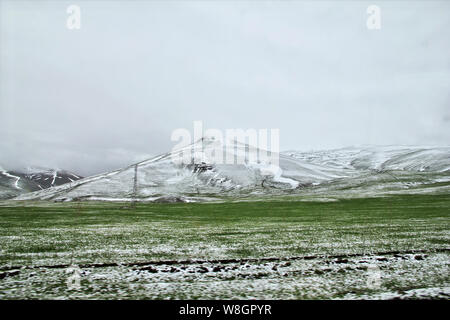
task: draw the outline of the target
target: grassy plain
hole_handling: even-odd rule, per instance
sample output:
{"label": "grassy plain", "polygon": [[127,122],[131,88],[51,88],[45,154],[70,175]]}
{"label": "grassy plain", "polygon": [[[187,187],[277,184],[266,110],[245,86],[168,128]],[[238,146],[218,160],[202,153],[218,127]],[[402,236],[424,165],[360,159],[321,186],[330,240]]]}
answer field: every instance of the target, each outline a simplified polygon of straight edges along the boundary
{"label": "grassy plain", "polygon": [[370,298],[448,298],[450,285],[450,195],[401,195],[378,198],[351,199],[329,202],[295,201],[264,201],[205,203],[155,204],[97,203],[24,203],[20,205],[3,204],[0,209],[0,299],[35,298],[92,298],[96,299],[139,298],[181,298],[216,299],[259,298],[263,299]]}

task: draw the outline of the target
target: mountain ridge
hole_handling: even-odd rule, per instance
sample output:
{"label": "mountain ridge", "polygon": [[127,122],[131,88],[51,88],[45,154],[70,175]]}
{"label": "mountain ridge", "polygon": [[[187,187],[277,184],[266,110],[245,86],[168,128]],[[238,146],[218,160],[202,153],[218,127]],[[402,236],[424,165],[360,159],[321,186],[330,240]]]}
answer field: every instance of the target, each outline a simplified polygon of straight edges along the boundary
{"label": "mountain ridge", "polygon": [[[124,168],[93,176],[44,190],[18,196],[14,200],[43,200],[62,201],[85,200],[177,202],[181,201],[208,201],[220,199],[224,197],[235,199],[287,195],[334,197],[381,195],[393,192],[424,192],[426,186],[430,192],[437,182],[445,185],[437,187],[439,192],[447,190],[450,173],[450,147],[435,148],[392,146],[359,148],[355,147],[313,152],[288,151],[278,154],[280,162],[276,165],[265,159],[261,160],[259,156],[263,150],[239,143],[231,147],[221,142],[202,139],[193,144],[131,165]],[[212,161],[214,152],[222,152],[227,156],[243,160],[239,163],[229,164]],[[188,152],[187,162],[179,163],[173,160],[180,159]]]}
{"label": "mountain ridge", "polygon": [[71,182],[81,179],[82,177],[66,170],[37,167],[28,167],[22,170],[6,170],[0,167],[0,199],[9,199],[25,193],[41,190]]}

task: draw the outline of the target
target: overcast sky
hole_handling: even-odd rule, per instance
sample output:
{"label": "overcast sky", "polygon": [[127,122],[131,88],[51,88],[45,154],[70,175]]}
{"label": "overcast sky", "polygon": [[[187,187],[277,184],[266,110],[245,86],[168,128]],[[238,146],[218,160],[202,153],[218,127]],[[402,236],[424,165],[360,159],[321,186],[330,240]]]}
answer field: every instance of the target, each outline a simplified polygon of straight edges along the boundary
{"label": "overcast sky", "polygon": [[[202,120],[205,128],[280,128],[280,149],[323,149],[365,144],[405,144],[450,145],[450,1],[290,1],[274,2],[252,1],[47,1],[1,1],[0,66],[0,166],[11,169],[31,165],[63,168],[87,175],[120,167],[169,150],[177,143],[170,141],[172,131],[178,128],[192,129],[194,120]],[[81,30],[70,30],[66,27],[67,7],[75,3],[81,7]],[[366,9],[371,3],[381,7],[381,30],[368,30]]]}

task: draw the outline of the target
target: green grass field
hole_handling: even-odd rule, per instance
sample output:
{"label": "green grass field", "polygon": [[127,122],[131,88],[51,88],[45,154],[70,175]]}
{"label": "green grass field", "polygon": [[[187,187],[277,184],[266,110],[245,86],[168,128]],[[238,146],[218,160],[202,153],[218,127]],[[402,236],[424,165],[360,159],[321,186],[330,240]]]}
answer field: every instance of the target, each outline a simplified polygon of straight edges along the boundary
{"label": "green grass field", "polygon": [[10,206],[6,203],[0,206],[0,299],[43,298],[75,299],[80,298],[137,298],[164,299],[169,298],[216,299],[264,298],[272,299],[365,298],[448,298],[450,293],[449,261],[450,245],[450,195],[410,195],[368,199],[352,199],[333,202],[276,201],[174,204],[74,203],[45,204],[38,203]]}

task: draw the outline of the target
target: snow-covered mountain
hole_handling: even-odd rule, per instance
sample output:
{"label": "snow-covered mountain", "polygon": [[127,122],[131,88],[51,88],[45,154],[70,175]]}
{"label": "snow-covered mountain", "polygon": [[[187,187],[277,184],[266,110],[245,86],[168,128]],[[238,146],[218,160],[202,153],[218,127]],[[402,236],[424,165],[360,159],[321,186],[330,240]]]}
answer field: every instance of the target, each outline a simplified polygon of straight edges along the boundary
{"label": "snow-covered mountain", "polygon": [[389,194],[434,193],[450,193],[450,147],[414,146],[363,146],[329,150],[303,152],[295,151],[289,151],[282,153],[299,160],[345,172],[353,171],[357,174],[348,179],[336,179],[304,191],[303,194],[317,197],[334,198],[368,196],[377,196]]}
{"label": "snow-covered mountain", "polygon": [[[29,200],[34,199],[60,201],[81,200],[134,201],[199,201],[230,197],[234,199],[265,197],[273,195],[292,195],[330,197],[362,196],[401,192],[424,192],[442,190],[448,193],[450,182],[450,148],[402,147],[381,147],[349,148],[329,151],[307,152],[287,152],[279,154],[279,163],[274,163],[260,155],[265,151],[239,143],[235,145],[222,143],[213,139],[203,139],[191,145],[118,170],[86,178],[44,190],[20,195],[16,200]],[[216,163],[213,157],[220,153],[227,159],[235,159],[233,164]],[[177,160],[188,153],[187,160],[180,164]]]}
{"label": "snow-covered mountain", "polygon": [[63,170],[34,167],[30,167],[20,171],[16,170],[12,171],[8,171],[0,168],[0,199],[6,199],[15,197],[21,194],[39,190],[41,190],[71,182],[81,179],[82,177],[70,172]]}
{"label": "snow-covered mountain", "polygon": [[376,170],[381,171],[385,170],[427,172],[446,172],[450,171],[450,147],[403,146],[367,146],[363,147],[352,147],[332,150],[312,151],[308,152],[288,151],[283,153],[301,160],[316,164],[343,170],[351,169],[360,170]]}

